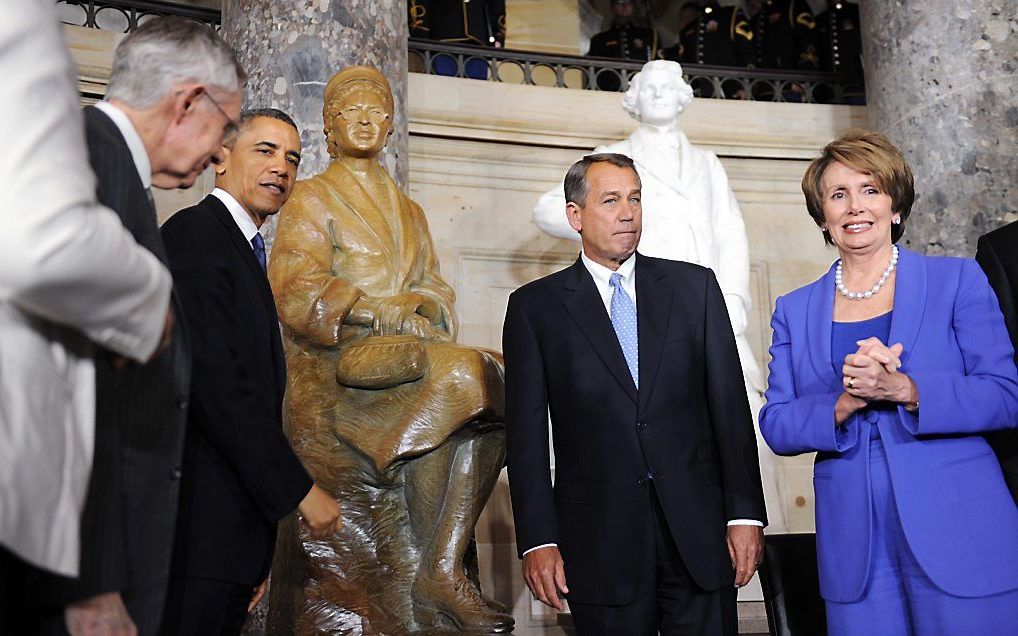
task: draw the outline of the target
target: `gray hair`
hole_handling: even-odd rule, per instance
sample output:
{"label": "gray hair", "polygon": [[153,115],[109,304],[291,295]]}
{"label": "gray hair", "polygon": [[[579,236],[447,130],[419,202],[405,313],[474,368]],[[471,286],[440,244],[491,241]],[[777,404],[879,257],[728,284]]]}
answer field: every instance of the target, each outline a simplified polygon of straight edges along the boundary
{"label": "gray hair", "polygon": [[678,85],[678,89],[684,98],[683,107],[687,106],[693,98],[693,90],[683,77],[683,72],[679,63],[667,60],[653,60],[645,64],[640,71],[631,79],[628,90],[624,94],[622,98],[622,108],[632,118],[640,122],[641,118],[638,106],[638,97],[642,84],[642,77],[645,72],[652,70],[663,70],[672,74],[674,80]]}
{"label": "gray hair", "polygon": [[637,177],[637,182],[640,183],[639,174],[632,159],[625,155],[617,153],[597,153],[585,156],[570,167],[564,180],[564,194],[567,203],[571,202],[581,207],[586,203],[588,191],[588,185],[586,177],[588,169],[596,163],[608,163],[618,167],[631,169]]}
{"label": "gray hair", "polygon": [[233,50],[214,30],[194,21],[178,17],[159,17],[150,19],[122,40],[116,48],[106,97],[121,101],[134,108],[147,108],[158,102],[177,85],[185,83],[199,83],[228,92],[240,91],[246,80],[246,75]]}

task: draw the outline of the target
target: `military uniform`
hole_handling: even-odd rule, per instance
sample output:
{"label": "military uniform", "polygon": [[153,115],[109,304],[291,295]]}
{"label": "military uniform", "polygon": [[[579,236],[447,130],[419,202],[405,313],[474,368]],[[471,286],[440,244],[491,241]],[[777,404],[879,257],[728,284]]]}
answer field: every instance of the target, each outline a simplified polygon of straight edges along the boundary
{"label": "military uniform", "polygon": [[[445,43],[481,46],[504,46],[506,34],[506,15],[505,0],[408,0],[408,24],[411,37],[427,39]],[[436,55],[432,62],[433,71],[438,75],[457,76],[458,69],[455,59],[448,55]],[[467,77],[475,79],[486,79],[488,75],[488,64],[483,60],[474,58],[466,60],[465,71]]]}
{"label": "military uniform", "polygon": [[[613,25],[610,29],[592,36],[588,56],[648,61],[656,58],[658,46],[657,35],[653,30],[627,23]],[[613,73],[607,71],[599,74],[597,78],[598,88],[603,91],[618,91],[621,87],[620,79]]]}
{"label": "military uniform", "polygon": [[819,49],[815,16],[805,0],[767,0],[763,9],[751,17],[738,8],[732,24],[733,32],[739,36],[734,39],[736,60],[739,65],[752,67],[791,70],[816,70],[820,68]]}
{"label": "military uniform", "polygon": [[731,8],[722,7],[716,2],[709,2],[703,6],[697,20],[688,24],[681,32],[679,43],[662,51],[661,58],[684,63],[693,63],[720,66],[733,66],[737,63],[732,43],[731,22],[736,12]]}
{"label": "military uniform", "polygon": [[843,74],[851,78],[861,78],[863,73],[859,13],[858,4],[847,3],[842,0],[831,1],[827,11],[817,17],[817,28],[821,46],[821,69]]}
{"label": "military uniform", "polygon": [[411,37],[428,39],[442,42],[483,46],[504,46],[506,31],[506,13],[505,0],[408,0],[408,20]]}

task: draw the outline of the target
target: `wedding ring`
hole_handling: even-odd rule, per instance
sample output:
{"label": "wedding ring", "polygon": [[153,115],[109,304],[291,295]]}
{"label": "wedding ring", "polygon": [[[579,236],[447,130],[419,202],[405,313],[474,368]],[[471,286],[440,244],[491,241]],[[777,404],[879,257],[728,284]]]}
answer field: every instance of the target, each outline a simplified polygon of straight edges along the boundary
{"label": "wedding ring", "polygon": [[850,377],[848,380],[847,385],[849,389],[854,388],[854,378]]}

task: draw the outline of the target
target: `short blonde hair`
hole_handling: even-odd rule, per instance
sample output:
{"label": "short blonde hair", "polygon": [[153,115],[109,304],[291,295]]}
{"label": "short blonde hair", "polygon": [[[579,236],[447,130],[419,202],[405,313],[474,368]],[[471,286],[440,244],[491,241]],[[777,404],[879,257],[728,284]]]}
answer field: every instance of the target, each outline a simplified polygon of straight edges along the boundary
{"label": "short blonde hair", "polygon": [[[822,177],[827,167],[833,162],[839,162],[857,171],[872,175],[882,191],[890,196],[892,201],[892,210],[900,216],[902,223],[892,225],[891,234],[892,242],[897,242],[904,232],[904,225],[911,211],[915,196],[913,174],[901,151],[882,133],[858,129],[853,129],[826,145],[821,151],[821,155],[810,164],[802,180],[801,185],[809,214],[818,226],[822,227],[824,222]],[[824,238],[827,243],[832,244],[830,236],[825,231]]]}

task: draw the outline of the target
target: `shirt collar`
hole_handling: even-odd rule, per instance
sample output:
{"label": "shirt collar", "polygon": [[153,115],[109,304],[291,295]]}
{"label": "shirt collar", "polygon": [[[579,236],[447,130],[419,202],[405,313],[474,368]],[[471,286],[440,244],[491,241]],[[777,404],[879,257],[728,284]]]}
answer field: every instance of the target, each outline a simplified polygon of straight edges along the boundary
{"label": "shirt collar", "polygon": [[612,274],[617,273],[622,277],[624,284],[629,281],[635,270],[635,252],[614,271],[590,259],[585,253],[581,251],[581,259],[584,265],[597,282],[601,283],[604,286],[610,286],[610,278]]}
{"label": "shirt collar", "polygon": [[131,153],[136,168],[143,185],[147,189],[151,188],[152,182],[151,163],[143,142],[136,129],[126,113],[114,105],[106,101],[99,101],[94,106],[108,116],[115,125],[123,137]]}
{"label": "shirt collar", "polygon": [[258,232],[258,228],[245,210],[241,205],[231,194],[224,190],[217,187],[210,194],[222,202],[230,213],[235,222],[244,235],[246,240],[250,242]]}

